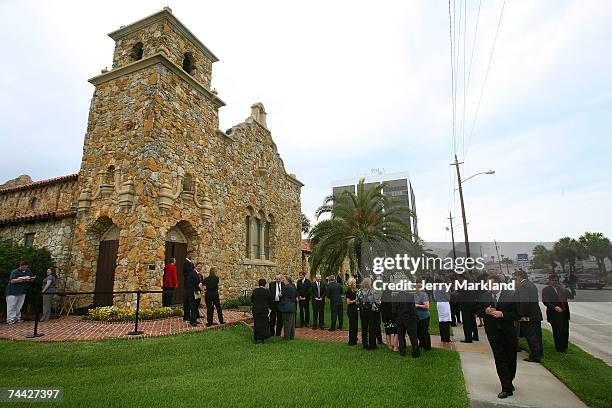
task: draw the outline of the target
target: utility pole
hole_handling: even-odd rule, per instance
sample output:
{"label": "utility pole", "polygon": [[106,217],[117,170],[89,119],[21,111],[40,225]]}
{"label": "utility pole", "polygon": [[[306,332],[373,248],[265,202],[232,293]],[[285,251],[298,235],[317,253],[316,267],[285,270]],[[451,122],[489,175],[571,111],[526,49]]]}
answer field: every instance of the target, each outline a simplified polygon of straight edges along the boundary
{"label": "utility pole", "polygon": [[464,201],[463,197],[462,184],[459,165],[464,163],[462,162],[458,162],[457,156],[455,153],[455,162],[450,164],[453,166],[456,166],[458,184],[458,188],[460,197],[461,209],[462,213],[464,234],[466,253],[466,257],[470,258],[469,237],[468,239],[467,223],[466,219]]}
{"label": "utility pole", "polygon": [[453,256],[453,261],[457,260],[456,259],[456,254],[454,237],[453,220],[452,214],[449,210],[449,218],[448,218],[450,221],[450,229],[452,242]]}
{"label": "utility pole", "polygon": [[498,246],[496,240],[494,240],[495,246],[496,251],[499,265],[500,269],[500,274],[503,274],[502,264],[501,263],[501,259],[499,255]]}

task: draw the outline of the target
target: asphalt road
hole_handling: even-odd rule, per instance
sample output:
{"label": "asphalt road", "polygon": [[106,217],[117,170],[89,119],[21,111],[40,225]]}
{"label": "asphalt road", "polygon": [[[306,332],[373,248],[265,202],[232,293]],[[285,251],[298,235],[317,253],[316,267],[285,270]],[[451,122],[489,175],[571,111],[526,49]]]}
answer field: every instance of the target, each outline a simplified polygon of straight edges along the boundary
{"label": "asphalt road", "polygon": [[[608,289],[597,290],[593,289],[587,290],[581,290],[577,289],[575,298],[570,301],[570,310],[571,314],[570,329],[570,341],[592,354],[612,365],[612,290]],[[545,285],[536,284],[541,294],[541,290]],[[545,320],[545,307],[540,303],[543,313]],[[546,322],[545,327],[550,327]]]}

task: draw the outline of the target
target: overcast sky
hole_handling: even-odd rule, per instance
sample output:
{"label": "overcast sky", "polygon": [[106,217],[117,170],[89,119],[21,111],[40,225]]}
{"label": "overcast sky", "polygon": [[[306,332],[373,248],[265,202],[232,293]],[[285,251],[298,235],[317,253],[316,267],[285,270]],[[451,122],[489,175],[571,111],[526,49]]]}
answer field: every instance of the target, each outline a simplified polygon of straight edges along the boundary
{"label": "overcast sky", "polygon": [[[373,167],[389,172],[409,171],[416,194],[420,233],[425,240],[450,240],[445,228],[449,210],[460,217],[450,164],[453,149],[449,17],[448,1],[311,1],[307,2],[273,1],[190,2],[184,1],[0,1],[1,68],[0,83],[0,142],[4,154],[0,164],[0,181],[28,173],[34,180],[78,172],[93,86],[86,81],[112,65],[113,41],[105,34],[167,6],[221,60],[214,65],[213,86],[227,105],[221,109],[221,130],[246,119],[252,102],[263,102],[268,113],[268,123],[288,171],[303,181],[302,208],[311,217],[335,180],[368,174]],[[612,236],[612,6],[609,1],[513,0],[506,3],[476,122],[474,118],[503,4],[502,0],[483,0],[475,33],[479,0],[467,0],[467,18],[458,15],[464,4],[456,1],[457,115],[455,147],[465,176],[493,168],[497,174],[478,176],[464,185],[471,240],[547,241],[597,230]],[[466,104],[463,121],[464,84]]]}

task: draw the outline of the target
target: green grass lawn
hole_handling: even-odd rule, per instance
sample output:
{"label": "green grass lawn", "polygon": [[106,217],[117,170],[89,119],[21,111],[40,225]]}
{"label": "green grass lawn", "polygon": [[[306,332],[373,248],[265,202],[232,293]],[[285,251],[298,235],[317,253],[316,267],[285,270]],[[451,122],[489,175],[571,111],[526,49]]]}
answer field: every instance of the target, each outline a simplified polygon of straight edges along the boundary
{"label": "green grass lawn", "polygon": [[469,407],[458,353],[435,348],[418,359],[403,358],[387,349],[368,351],[338,343],[297,340],[288,343],[276,338],[265,344],[252,345],[250,330],[242,325],[211,331],[137,340],[113,340],[52,343],[39,343],[3,341],[0,345],[0,387],[62,387],[65,395],[62,407],[141,407],[224,406],[228,407],[351,406],[355,407],[374,406]]}
{"label": "green grass lawn", "polygon": [[[542,360],[542,364],[573,391],[576,395],[590,407],[599,408],[607,408],[612,407],[612,368],[604,362],[571,343],[567,353],[560,353],[555,351],[553,337],[550,331],[543,329],[544,358]],[[526,340],[521,337],[521,345],[527,349]]]}

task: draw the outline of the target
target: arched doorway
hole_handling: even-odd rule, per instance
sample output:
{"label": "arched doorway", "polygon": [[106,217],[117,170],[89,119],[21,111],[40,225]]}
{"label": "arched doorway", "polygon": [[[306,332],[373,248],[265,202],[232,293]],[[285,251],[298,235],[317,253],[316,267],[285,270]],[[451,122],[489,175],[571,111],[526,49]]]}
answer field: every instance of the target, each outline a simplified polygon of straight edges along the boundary
{"label": "arched doorway", "polygon": [[113,296],[112,292],[114,288],[115,271],[117,264],[117,257],[119,242],[119,229],[112,223],[101,236],[99,245],[94,294],[94,306],[98,307],[103,306],[109,306],[113,304]]}
{"label": "arched doorway", "polygon": [[178,288],[174,291],[172,299],[172,304],[183,304],[184,293],[183,292],[183,284],[184,280],[183,271],[183,264],[185,260],[187,252],[187,239],[179,227],[175,226],[168,231],[165,246],[165,263],[168,263],[171,258],[174,258],[176,262],[177,275],[178,279]]}

